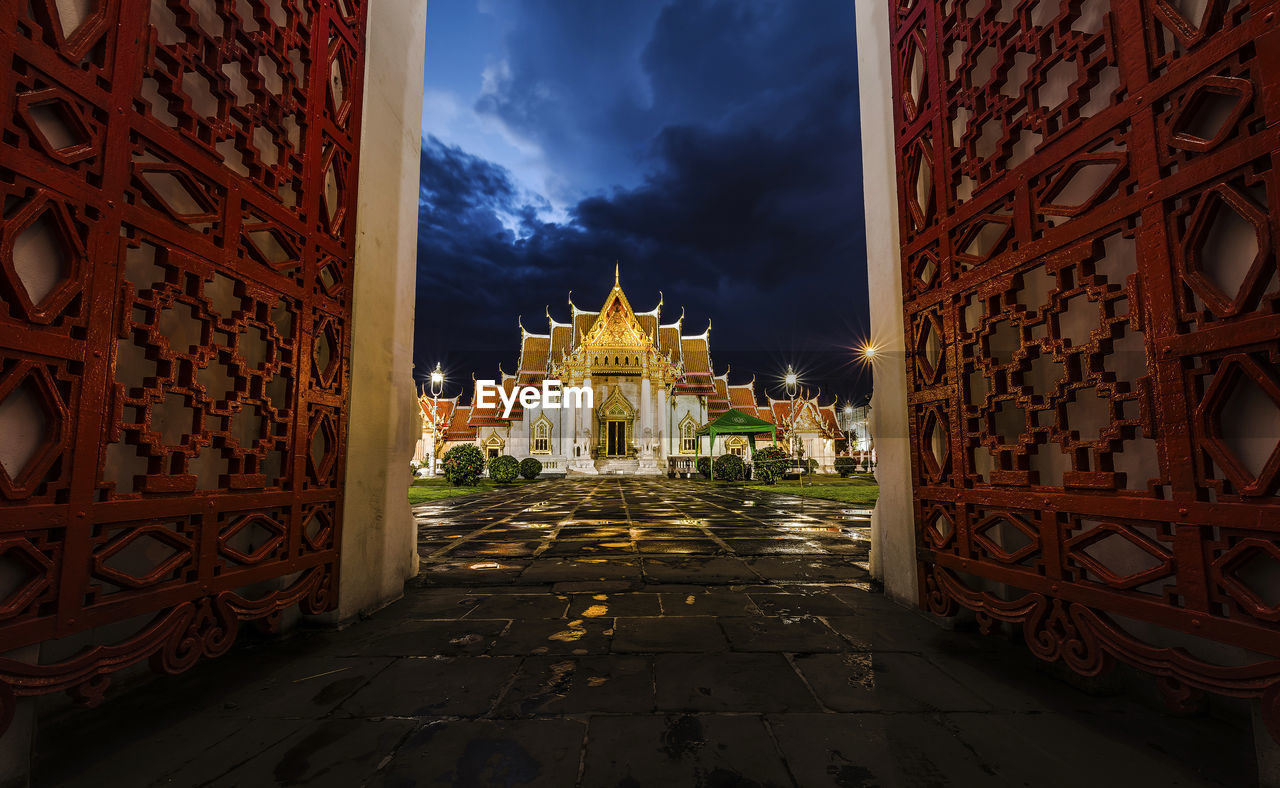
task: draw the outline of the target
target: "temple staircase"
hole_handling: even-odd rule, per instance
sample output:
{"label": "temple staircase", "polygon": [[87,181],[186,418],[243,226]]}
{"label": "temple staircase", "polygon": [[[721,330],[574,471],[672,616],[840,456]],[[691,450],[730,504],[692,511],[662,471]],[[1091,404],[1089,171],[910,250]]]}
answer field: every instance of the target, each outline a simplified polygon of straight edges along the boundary
{"label": "temple staircase", "polygon": [[597,472],[601,475],[637,475],[639,471],[639,460],[632,458],[607,458],[596,460],[595,465]]}

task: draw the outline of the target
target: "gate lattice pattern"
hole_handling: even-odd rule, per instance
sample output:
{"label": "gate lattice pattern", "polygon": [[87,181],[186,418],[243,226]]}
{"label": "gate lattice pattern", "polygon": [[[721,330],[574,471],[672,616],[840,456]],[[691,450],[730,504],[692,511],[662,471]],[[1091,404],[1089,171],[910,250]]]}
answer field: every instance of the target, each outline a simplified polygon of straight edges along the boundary
{"label": "gate lattice pattern", "polygon": [[10,722],[16,697],[61,690],[90,705],[101,698],[111,672],[149,657],[154,668],[173,672],[230,648],[242,620],[273,628],[289,606],[317,614],[335,604],[345,434],[355,189],[364,43],[364,0],[3,0],[0,4],[0,51],[5,75],[0,111],[0,588],[0,731]]}
{"label": "gate lattice pattern", "polygon": [[[896,135],[921,603],[937,614],[972,608],[985,631],[1000,621],[1020,623],[1033,653],[1092,676],[1118,659],[1154,673],[1167,699],[1185,709],[1202,690],[1263,699],[1265,719],[1280,739],[1280,321],[1275,242],[1280,236],[1280,23],[1276,1],[1263,0],[943,0],[891,0]],[[1240,664],[1212,665],[1170,645],[1187,636],[1230,644],[1250,652]]]}

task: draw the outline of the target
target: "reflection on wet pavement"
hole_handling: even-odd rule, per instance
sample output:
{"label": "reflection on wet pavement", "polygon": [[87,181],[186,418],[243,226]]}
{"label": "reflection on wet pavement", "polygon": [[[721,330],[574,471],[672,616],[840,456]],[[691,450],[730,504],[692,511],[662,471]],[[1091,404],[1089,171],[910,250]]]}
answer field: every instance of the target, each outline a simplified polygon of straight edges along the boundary
{"label": "reflection on wet pavement", "polygon": [[[419,525],[421,554],[429,576],[430,566],[446,567],[457,560],[484,557],[527,557],[535,563],[542,558],[622,554],[640,556],[643,574],[643,556],[736,557],[817,555],[834,556],[853,567],[865,569],[868,559],[870,511],[834,502],[796,499],[753,488],[720,488],[668,480],[633,479],[629,480],[575,480],[546,485],[465,516],[457,511],[463,504],[435,503],[414,509]],[[469,531],[458,527],[464,520]]]}
{"label": "reflection on wet pavement", "polygon": [[41,785],[399,785],[610,786],[1241,785],[1253,784],[1251,734],[1205,717],[1170,717],[1121,698],[1091,696],[1053,678],[1020,643],[945,629],[877,593],[869,578],[869,512],[843,504],[799,499],[762,490],[654,478],[546,482],[416,507],[422,568],[402,600],[342,630],[303,630],[271,646],[241,649],[181,676],[164,677],[165,692],[117,695],[79,725],[42,732]]}

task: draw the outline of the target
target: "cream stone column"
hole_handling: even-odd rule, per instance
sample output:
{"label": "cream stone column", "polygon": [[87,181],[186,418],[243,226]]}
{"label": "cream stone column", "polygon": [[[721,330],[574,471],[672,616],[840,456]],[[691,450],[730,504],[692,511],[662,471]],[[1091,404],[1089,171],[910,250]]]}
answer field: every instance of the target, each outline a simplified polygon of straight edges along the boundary
{"label": "cream stone column", "polygon": [[640,447],[640,460],[638,472],[647,475],[655,475],[659,473],[658,456],[659,452],[652,448],[657,431],[654,425],[652,387],[647,372],[641,383],[640,394],[640,413],[641,425],[637,439],[637,443]]}
{"label": "cream stone column", "polygon": [[651,402],[651,386],[650,381],[647,376],[642,378],[640,390],[640,437],[643,438],[645,429],[652,429]]}
{"label": "cream stone column", "polygon": [[[573,445],[576,445],[582,435],[582,409],[579,403],[574,402],[573,405]],[[572,386],[581,385],[576,382],[570,382]],[[572,459],[572,448],[570,448],[570,456]]]}
{"label": "cream stone column", "polygon": [[658,459],[662,459],[670,452],[667,442],[671,437],[668,430],[669,417],[666,384],[659,385],[657,400],[657,415],[655,421],[657,426],[656,433],[661,433],[663,438],[659,442],[659,454]]}
{"label": "cream stone column", "polygon": [[402,596],[404,581],[417,572],[416,527],[407,500],[409,465],[419,424],[412,378],[421,116],[425,38],[426,3],[419,0],[379,0],[368,5],[366,56],[351,329],[351,375],[338,610],[328,617],[341,621],[380,607]]}
{"label": "cream stone column", "polygon": [[591,379],[588,375],[578,385],[592,394],[592,408],[574,407],[574,448],[582,447],[582,455],[576,455],[572,449],[566,471],[590,475],[597,473],[591,454],[594,444],[595,436],[588,440],[594,407],[600,404],[600,400],[593,388]]}
{"label": "cream stone column", "polygon": [[887,2],[855,2],[868,274],[872,342],[878,349],[874,363],[874,385],[870,428],[878,452],[877,478],[881,493],[871,521],[871,575],[883,582],[886,594],[903,603],[916,602],[917,580],[909,440],[907,426],[905,347],[893,132],[891,58]]}

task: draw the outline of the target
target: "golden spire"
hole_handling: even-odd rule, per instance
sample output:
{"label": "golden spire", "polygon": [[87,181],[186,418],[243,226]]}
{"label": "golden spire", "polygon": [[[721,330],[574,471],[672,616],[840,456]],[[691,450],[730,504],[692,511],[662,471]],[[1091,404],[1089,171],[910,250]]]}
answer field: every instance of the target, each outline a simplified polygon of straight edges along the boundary
{"label": "golden spire", "polygon": [[619,262],[615,259],[615,287],[619,287]]}

